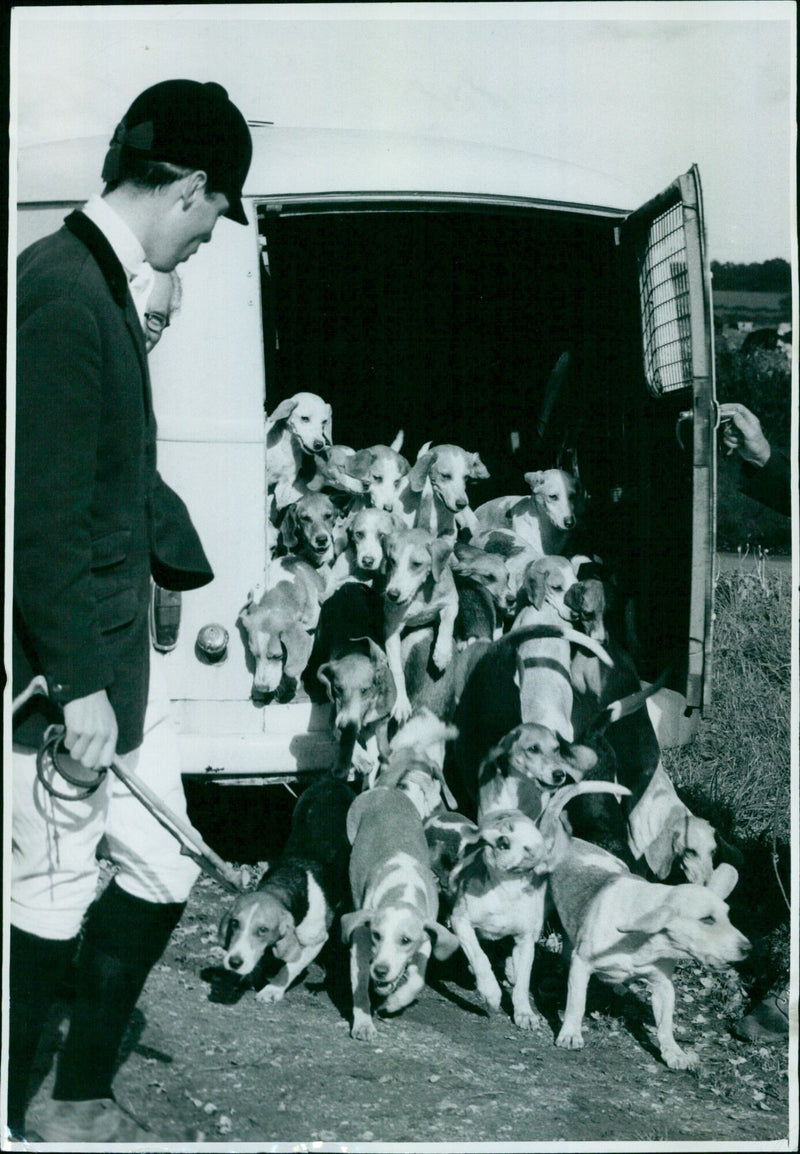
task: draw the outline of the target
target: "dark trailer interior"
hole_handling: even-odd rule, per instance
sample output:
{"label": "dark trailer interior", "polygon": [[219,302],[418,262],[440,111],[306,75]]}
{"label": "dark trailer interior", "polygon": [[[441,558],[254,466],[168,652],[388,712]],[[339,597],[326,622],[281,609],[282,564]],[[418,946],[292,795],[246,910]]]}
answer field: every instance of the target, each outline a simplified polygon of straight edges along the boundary
{"label": "dark trailer interior", "polygon": [[[389,441],[404,429],[403,454],[412,462],[425,441],[456,443],[480,454],[492,478],[472,487],[472,507],[498,495],[528,492],[522,474],[533,469],[576,466],[590,498],[582,552],[599,555],[617,587],[616,611],[642,677],[652,681],[671,663],[669,686],[686,694],[693,520],[692,425],[683,448],[675,432],[682,412],[693,409],[691,379],[654,397],[645,377],[639,283],[644,241],[635,228],[607,216],[497,205],[370,203],[362,204],[258,206],[263,259],[262,282],[267,410],[299,390],[320,393],[333,407],[333,441],[358,448]],[[678,293],[682,266],[672,258],[667,292]],[[688,356],[685,339],[678,359]]]}

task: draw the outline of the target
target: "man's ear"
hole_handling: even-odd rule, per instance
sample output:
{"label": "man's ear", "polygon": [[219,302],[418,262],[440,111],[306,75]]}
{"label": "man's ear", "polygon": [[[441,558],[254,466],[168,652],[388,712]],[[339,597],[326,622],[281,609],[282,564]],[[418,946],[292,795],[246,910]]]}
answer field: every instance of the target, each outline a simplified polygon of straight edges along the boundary
{"label": "man's ear", "polygon": [[184,209],[188,209],[197,200],[200,195],[205,196],[208,181],[206,173],[201,170],[197,170],[190,173],[184,180],[183,188],[181,193]]}

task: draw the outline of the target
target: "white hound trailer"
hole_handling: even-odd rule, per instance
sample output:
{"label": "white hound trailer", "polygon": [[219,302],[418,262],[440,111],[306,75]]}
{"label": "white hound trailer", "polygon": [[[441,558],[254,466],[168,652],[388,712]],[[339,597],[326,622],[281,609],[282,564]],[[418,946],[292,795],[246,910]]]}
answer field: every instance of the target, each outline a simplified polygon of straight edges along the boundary
{"label": "white hound trailer", "polygon": [[[151,358],[162,474],[185,497],[217,576],[208,587],[183,595],[177,646],[153,658],[163,663],[175,701],[187,773],[237,781],[287,781],[330,767],[335,752],[326,709],[303,700],[262,706],[251,699],[252,663],[236,620],[251,588],[264,580],[266,564],[265,419],[282,398],[304,390],[320,393],[333,407],[333,441],[357,448],[388,442],[403,428],[405,454],[413,459],[424,441],[452,442],[479,453],[493,476],[473,490],[473,506],[502,493],[525,493],[525,470],[575,463],[589,494],[594,551],[616,571],[625,637],[643,677],[652,682],[669,663],[671,676],[656,702],[666,743],[686,738],[685,712],[695,716],[708,703],[711,665],[712,575],[715,540],[715,404],[710,291],[699,175],[695,167],[635,212],[624,188],[600,174],[520,152],[418,137],[287,129],[255,124],[253,164],[244,191],[248,227],[220,221],[212,243],[182,268],[183,306]],[[19,155],[17,249],[58,227],[69,208],[97,190],[107,140],[98,138],[23,149]],[[230,636],[226,660],[210,664],[196,646],[198,632],[208,624],[221,624]],[[569,369],[558,392],[546,388],[553,366],[567,352]]]}

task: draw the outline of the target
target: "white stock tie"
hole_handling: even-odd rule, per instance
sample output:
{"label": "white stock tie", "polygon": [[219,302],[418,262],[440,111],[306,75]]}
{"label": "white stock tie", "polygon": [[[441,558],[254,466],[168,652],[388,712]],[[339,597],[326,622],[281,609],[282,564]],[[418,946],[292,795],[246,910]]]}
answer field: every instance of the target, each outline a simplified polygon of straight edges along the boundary
{"label": "white stock tie", "polygon": [[154,277],[154,271],[148,263],[144,261],[134,270],[127,270],[129,287],[140,321],[144,324],[144,315],[153,285]]}

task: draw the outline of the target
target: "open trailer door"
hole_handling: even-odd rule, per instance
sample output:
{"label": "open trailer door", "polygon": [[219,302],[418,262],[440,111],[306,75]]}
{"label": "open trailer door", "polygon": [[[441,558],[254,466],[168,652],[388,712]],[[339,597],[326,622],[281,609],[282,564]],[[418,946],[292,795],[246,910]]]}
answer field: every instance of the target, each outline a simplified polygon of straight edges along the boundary
{"label": "open trailer door", "polygon": [[683,451],[692,457],[692,511],[689,628],[685,694],[687,708],[705,710],[710,704],[712,661],[713,575],[716,547],[716,429],[718,416],[715,391],[711,292],[699,172],[696,165],[629,217],[623,227],[627,239],[633,242],[638,272],[643,369],[646,386],[655,399],[685,391],[686,400],[677,417],[676,436]]}

